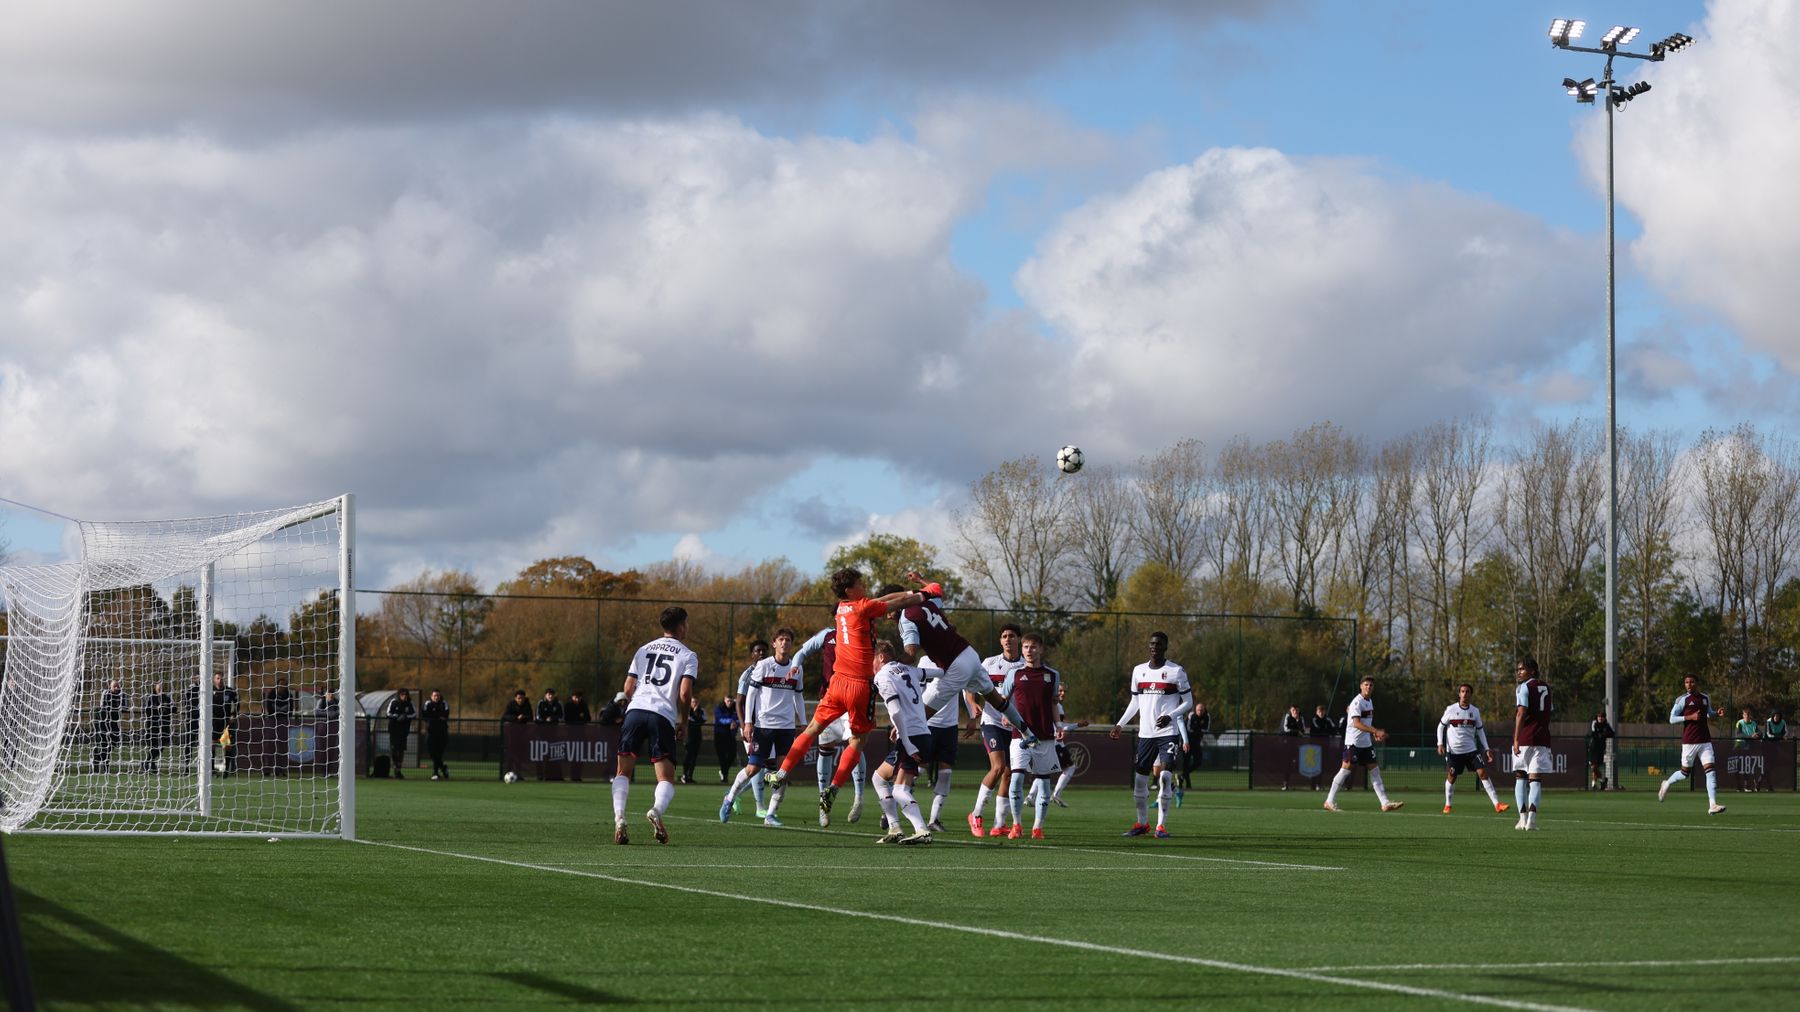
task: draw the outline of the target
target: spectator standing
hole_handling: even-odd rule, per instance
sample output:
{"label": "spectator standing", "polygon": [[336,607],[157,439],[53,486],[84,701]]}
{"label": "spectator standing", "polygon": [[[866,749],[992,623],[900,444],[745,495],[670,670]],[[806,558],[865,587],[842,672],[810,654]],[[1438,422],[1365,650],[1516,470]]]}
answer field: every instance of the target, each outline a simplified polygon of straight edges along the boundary
{"label": "spectator standing", "polygon": [[1181,774],[1178,781],[1176,797],[1177,807],[1182,806],[1185,790],[1191,789],[1191,772],[1196,768],[1203,768],[1205,736],[1210,733],[1211,717],[1204,703],[1196,701],[1194,712],[1187,716],[1189,750],[1183,754]]}
{"label": "spectator standing", "polygon": [[449,779],[449,772],[444,761],[449,731],[450,708],[439,690],[432,690],[429,699],[423,704],[421,715],[425,731],[427,748],[431,758],[433,771],[430,780]]}
{"label": "spectator standing", "polygon": [[518,689],[505,709],[502,720],[506,723],[531,723],[533,716],[531,705],[523,689]]}
{"label": "spectator standing", "polygon": [[100,696],[93,714],[94,740],[92,756],[93,770],[98,773],[110,772],[111,755],[119,745],[122,735],[122,713],[126,706],[126,699],[118,679],[112,679]]}
{"label": "spectator standing", "polygon": [[603,708],[597,721],[603,725],[619,725],[623,722],[626,703],[628,698],[625,693],[621,692],[615,695],[614,699]]}
{"label": "spectator standing", "polygon": [[695,771],[700,751],[700,740],[707,717],[704,705],[698,699],[690,700],[690,707],[685,717],[687,723],[684,746],[683,771],[680,782],[684,784],[693,784]]}
{"label": "spectator standing", "polygon": [[1282,736],[1291,737],[1299,737],[1305,733],[1306,726],[1297,705],[1291,705],[1286,714],[1282,717],[1280,732]]}
{"label": "spectator standing", "polygon": [[1759,740],[1763,737],[1760,723],[1754,716],[1751,708],[1746,707],[1741,710],[1742,717],[1734,726],[1735,745],[1740,748],[1752,740]]}
{"label": "spectator standing", "polygon": [[199,674],[191,676],[190,682],[183,692],[182,701],[185,755],[185,766],[192,767],[200,735],[200,699],[202,688]]}
{"label": "spectator standing", "polygon": [[315,687],[315,699],[314,719],[326,726],[328,735],[335,728],[341,714],[341,708],[334,689],[324,685]]}
{"label": "spectator standing", "polygon": [[388,717],[389,750],[395,778],[403,778],[402,769],[412,722],[417,715],[417,708],[410,698],[409,690],[401,687],[389,702]]}
{"label": "spectator standing", "polygon": [[1777,741],[1784,740],[1787,735],[1787,725],[1780,711],[1774,711],[1765,723],[1763,736],[1766,741]]}
{"label": "spectator standing", "polygon": [[735,699],[728,694],[715,706],[714,723],[714,744],[720,770],[720,783],[728,783],[732,770],[742,762],[738,759],[740,719]]}
{"label": "spectator standing", "polygon": [[211,731],[215,741],[221,748],[223,766],[221,775],[227,777],[234,775],[237,769],[236,752],[236,736],[233,729],[239,710],[239,700],[236,688],[226,684],[222,675],[215,674],[213,678],[211,716],[212,720]]}
{"label": "spectator standing", "polygon": [[1587,790],[1605,790],[1607,785],[1605,770],[1605,760],[1607,748],[1607,740],[1615,737],[1615,732],[1608,721],[1603,711],[1597,711],[1585,736],[1585,744],[1589,773]]}
{"label": "spectator standing", "polygon": [[141,766],[142,772],[158,774],[160,755],[170,744],[174,711],[173,698],[164,690],[164,683],[159,681],[154,684],[153,691],[143,698],[140,712],[146,736],[147,755]]}
{"label": "spectator standing", "polygon": [[592,722],[592,715],[582,693],[578,690],[573,690],[564,705],[564,723],[571,725],[584,725]]}
{"label": "spectator standing", "polygon": [[292,718],[294,707],[294,698],[286,680],[278,680],[275,686],[266,692],[262,702],[264,715],[277,723],[288,723]]}
{"label": "spectator standing", "polygon": [[535,718],[536,722],[542,724],[556,724],[562,721],[564,713],[562,703],[558,700],[556,692],[553,688],[545,689],[543,697],[538,703]]}
{"label": "spectator standing", "polygon": [[1318,705],[1310,722],[1309,733],[1311,737],[1330,738],[1336,734],[1337,730],[1324,705]]}

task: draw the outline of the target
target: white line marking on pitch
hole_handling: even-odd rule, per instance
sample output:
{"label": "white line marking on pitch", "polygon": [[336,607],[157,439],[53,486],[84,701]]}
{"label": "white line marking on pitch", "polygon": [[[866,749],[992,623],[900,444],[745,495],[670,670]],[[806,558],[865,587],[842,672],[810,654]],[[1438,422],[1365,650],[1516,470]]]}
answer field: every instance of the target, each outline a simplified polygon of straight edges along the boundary
{"label": "white line marking on pitch", "polygon": [[1122,955],[1263,976],[1296,979],[1351,988],[1541,1012],[1570,1012],[1572,1007],[1509,1000],[1422,987],[1326,975],[1307,971],[1239,963],[984,927],[931,921],[898,915],[850,909],[611,875],[599,872],[372,840],[357,840],[364,845],[601,880],[621,884],[819,913],[851,917],[1115,955]]}
{"label": "white line marking on pitch", "polygon": [[[566,861],[571,866],[590,866],[613,868],[673,869],[818,871],[822,870],[863,872],[888,870],[890,866],[876,863],[857,865],[822,865],[814,863],[725,864],[721,863],[681,864],[652,863],[642,864],[626,864],[604,861]],[[1086,866],[1054,866],[1050,865],[982,867],[967,865],[919,865],[906,867],[906,875],[938,873],[966,875],[973,871],[983,873],[1000,872],[1054,873],[1068,871],[1132,873],[1155,869],[1155,865],[1124,866],[1115,864]],[[880,854],[886,851],[871,848],[871,853]]]}
{"label": "white line marking on pitch", "polygon": [[[1033,850],[1056,850],[1100,854],[1116,857],[1217,863],[1283,870],[1336,872],[1347,871],[1345,867],[1226,858],[1147,851],[1136,853],[1024,841]],[[869,834],[793,825],[779,827],[783,832],[804,832],[867,839],[874,839]],[[946,835],[936,835],[933,843],[998,849],[995,842],[956,838]],[[713,822],[714,820],[693,816],[669,816],[668,819],[697,822]],[[758,824],[748,822],[739,824],[739,828],[765,828]]]}
{"label": "white line marking on pitch", "polygon": [[[1740,826],[1723,824],[1718,818],[1710,818],[1707,822],[1694,824],[1658,823],[1570,818],[1555,818],[1555,809],[1546,827],[1557,825],[1601,825],[1639,827],[1675,831],[1773,833],[1782,834],[1800,833],[1800,827],[1786,826]],[[1278,813],[1314,816],[1322,810],[1306,808],[1262,808],[1254,806],[1209,806],[1210,810]],[[1393,813],[1347,810],[1339,813],[1326,813],[1335,817],[1352,816],[1375,816],[1392,817]],[[1436,814],[1435,810],[1422,806],[1420,812],[1429,815]],[[1508,813],[1495,819],[1496,824],[1512,816]],[[1479,819],[1479,815],[1473,818],[1459,821],[1473,822]]]}
{"label": "white line marking on pitch", "polygon": [[1603,961],[1556,961],[1509,963],[1405,964],[1378,966],[1326,966],[1301,968],[1308,972],[1339,972],[1355,970],[1378,973],[1398,971],[1438,971],[1447,970],[1470,971],[1563,968],[1624,968],[1767,964],[1784,964],[1800,962],[1800,956],[1773,956],[1702,959]]}

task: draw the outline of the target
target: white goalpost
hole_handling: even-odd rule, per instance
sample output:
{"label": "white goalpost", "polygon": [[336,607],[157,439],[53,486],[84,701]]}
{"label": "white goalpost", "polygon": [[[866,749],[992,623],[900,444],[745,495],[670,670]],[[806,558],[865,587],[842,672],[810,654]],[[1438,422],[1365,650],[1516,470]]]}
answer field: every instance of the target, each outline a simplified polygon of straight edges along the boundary
{"label": "white goalpost", "polygon": [[0,601],[6,624],[0,639],[0,830],[12,832],[247,835],[354,838],[355,720],[354,497],[347,495],[307,506],[209,518],[140,522],[76,521],[81,557],[69,563],[0,567]]}

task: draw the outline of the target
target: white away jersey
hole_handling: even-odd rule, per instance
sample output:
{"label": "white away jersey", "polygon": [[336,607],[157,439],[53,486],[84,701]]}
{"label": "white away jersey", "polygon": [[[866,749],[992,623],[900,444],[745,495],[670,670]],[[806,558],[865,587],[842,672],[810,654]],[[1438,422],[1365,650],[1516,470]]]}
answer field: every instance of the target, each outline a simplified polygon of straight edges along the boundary
{"label": "white away jersey", "polygon": [[[946,702],[936,711],[931,713],[927,722],[930,728],[959,728],[963,704],[961,693],[952,693]],[[920,655],[918,667],[926,686],[944,676],[944,672],[928,656]]]}
{"label": "white away jersey", "polygon": [[1352,698],[1346,709],[1346,716],[1344,745],[1367,748],[1373,745],[1371,734],[1356,727],[1354,722],[1359,720],[1366,726],[1373,727],[1374,706],[1372,700],[1364,697],[1360,693]]}
{"label": "white away jersey", "polygon": [[[1183,666],[1166,659],[1160,668],[1151,667],[1148,662],[1139,663],[1133,670],[1130,685],[1132,704],[1136,709],[1139,720],[1138,738],[1143,739],[1177,736],[1182,734],[1181,717],[1176,714],[1186,702],[1191,702],[1192,694],[1188,677]],[[1157,726],[1162,717],[1169,718],[1166,726]]]}
{"label": "white away jersey", "polygon": [[803,721],[805,708],[802,695],[803,672],[798,661],[791,658],[784,664],[771,657],[765,657],[750,669],[748,676],[744,720],[757,728],[783,730],[800,726]]}
{"label": "white away jersey", "polygon": [[1438,729],[1438,744],[1444,748],[1447,754],[1460,755],[1479,750],[1485,750],[1489,747],[1479,707],[1453,703],[1444,710]]}
{"label": "white away jersey", "polygon": [[889,662],[876,673],[873,686],[887,708],[892,724],[903,739],[927,734],[927,716],[922,700],[923,680],[918,669],[899,662]]}
{"label": "white away jersey", "polygon": [[[997,654],[982,660],[982,667],[987,673],[991,683],[996,690],[1001,690],[1010,676],[1026,664],[1022,655],[1016,659],[1007,659],[1004,654]],[[994,709],[992,705],[984,701],[982,707],[980,724],[999,727],[1005,724],[1004,712]]]}
{"label": "white away jersey", "polygon": [[647,643],[636,652],[627,673],[637,678],[638,684],[626,710],[647,710],[659,714],[672,723],[678,721],[676,701],[681,680],[697,678],[697,655],[677,639],[665,636]]}

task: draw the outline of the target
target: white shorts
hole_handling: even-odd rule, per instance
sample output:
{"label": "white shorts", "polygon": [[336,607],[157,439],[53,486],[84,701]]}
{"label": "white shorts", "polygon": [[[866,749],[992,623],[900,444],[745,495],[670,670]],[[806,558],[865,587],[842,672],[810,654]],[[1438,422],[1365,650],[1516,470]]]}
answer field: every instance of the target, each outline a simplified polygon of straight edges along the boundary
{"label": "white shorts", "polygon": [[848,740],[850,733],[849,715],[847,713],[840,716],[824,728],[814,743],[818,746],[830,746]]}
{"label": "white shorts", "polygon": [[1055,742],[1051,740],[1040,740],[1029,748],[1024,747],[1023,738],[1014,738],[1010,746],[1010,768],[1034,776],[1053,776],[1062,770],[1055,751]]}
{"label": "white shorts", "polygon": [[922,702],[928,711],[934,714],[963,692],[968,691],[984,696],[992,690],[992,682],[973,647],[968,647],[954,659],[949,667],[931,679],[922,698]]}
{"label": "white shorts", "polygon": [[1554,772],[1552,751],[1549,746],[1536,745],[1521,747],[1513,757],[1513,772],[1523,774],[1548,774]]}
{"label": "white shorts", "polygon": [[1715,764],[1714,745],[1710,742],[1695,744],[1683,744],[1681,748],[1681,765],[1683,769],[1691,769],[1697,760],[1702,766]]}

